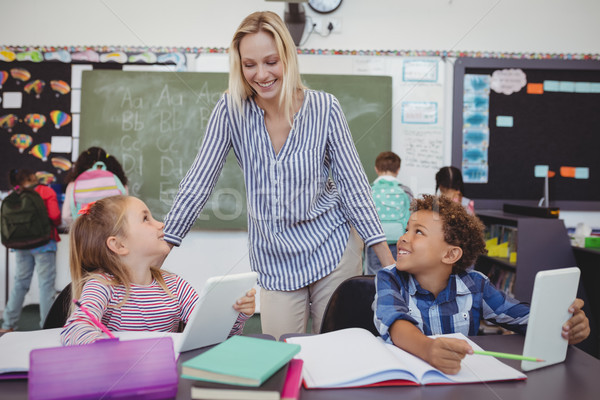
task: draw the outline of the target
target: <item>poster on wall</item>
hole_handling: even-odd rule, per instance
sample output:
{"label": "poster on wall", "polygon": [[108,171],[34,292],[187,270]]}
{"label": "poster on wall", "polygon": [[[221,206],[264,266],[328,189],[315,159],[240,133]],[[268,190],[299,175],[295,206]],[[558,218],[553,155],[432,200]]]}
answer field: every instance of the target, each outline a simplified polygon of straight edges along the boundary
{"label": "poster on wall", "polygon": [[0,47],[0,193],[6,193],[11,187],[8,174],[11,169],[25,168],[33,170],[41,183],[50,185],[60,194],[64,187],[64,178],[78,155],[78,147],[81,89],[81,71],[92,69],[123,69],[127,67],[170,66],[173,71],[186,71],[187,59],[183,52],[166,50],[159,52],[141,49],[85,48],[50,48]]}
{"label": "poster on wall", "polygon": [[0,157],[0,171],[4,172],[0,178],[0,190],[5,191],[10,189],[8,174],[12,168],[27,168],[35,171],[41,183],[50,184],[58,181],[58,177],[71,168],[71,108],[70,65],[56,62],[46,63],[20,62],[18,63],[0,63],[0,145],[2,149],[2,157]]}
{"label": "poster on wall", "polygon": [[400,83],[398,89],[398,99],[396,103],[400,113],[400,155],[402,162],[399,180],[410,187],[415,194],[432,192],[435,182],[435,174],[445,163],[444,126],[444,96],[445,92],[444,81],[444,62],[439,58],[408,58],[403,60]]}

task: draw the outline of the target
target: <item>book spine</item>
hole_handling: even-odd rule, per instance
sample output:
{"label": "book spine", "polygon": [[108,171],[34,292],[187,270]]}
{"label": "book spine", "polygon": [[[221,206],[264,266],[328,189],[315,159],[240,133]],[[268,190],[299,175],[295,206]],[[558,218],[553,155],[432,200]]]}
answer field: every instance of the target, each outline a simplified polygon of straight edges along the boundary
{"label": "book spine", "polygon": [[299,398],[300,388],[302,381],[302,375],[303,359],[292,359],[290,362],[286,378],[281,394],[281,400],[296,400]]}

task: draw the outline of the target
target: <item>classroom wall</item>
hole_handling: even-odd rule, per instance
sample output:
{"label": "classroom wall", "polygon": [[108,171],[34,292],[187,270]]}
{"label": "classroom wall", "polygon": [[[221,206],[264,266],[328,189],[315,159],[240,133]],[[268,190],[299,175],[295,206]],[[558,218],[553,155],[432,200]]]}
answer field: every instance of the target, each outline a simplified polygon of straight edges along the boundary
{"label": "classroom wall", "polygon": [[[352,50],[420,50],[543,53],[600,54],[600,25],[596,22],[600,11],[600,2],[593,0],[397,0],[345,0],[337,11],[328,15],[341,21],[341,32],[324,37],[314,34],[303,38],[302,48]],[[272,10],[283,16],[284,3],[260,0],[189,0],[170,2],[154,0],[110,0],[94,1],[60,0],[46,1],[22,0],[3,4],[0,28],[0,45],[31,46],[106,46],[228,47],[233,32],[245,15],[257,10]],[[246,232],[192,232],[185,240],[182,247],[173,251],[164,267],[197,284],[202,283],[208,276],[249,270]],[[600,228],[600,213],[582,212],[561,212],[567,226],[573,226],[582,221]],[[57,288],[61,289],[68,280],[68,247],[65,239],[59,247]],[[4,308],[4,291],[5,261],[3,256],[0,265],[0,309]],[[328,18],[312,12],[305,4],[306,13],[309,18]],[[33,288],[26,303],[37,302],[37,291]],[[393,137],[393,148],[402,145]],[[11,277],[14,270],[14,260],[11,264]]]}
{"label": "classroom wall", "polygon": [[[593,0],[377,0],[371,1],[345,0],[331,16],[340,19],[342,24],[341,33],[323,37],[312,35],[305,44],[306,48],[382,50],[466,50],[520,52],[600,53],[600,27],[596,19],[600,12],[600,2]],[[167,2],[158,0],[107,0],[97,1],[55,0],[51,1],[21,0],[2,4],[1,45],[120,45],[143,46],[228,47],[233,32],[243,17],[253,11],[272,10],[282,15],[284,3],[276,1],[254,0],[183,0]],[[317,15],[305,4],[309,18]]]}

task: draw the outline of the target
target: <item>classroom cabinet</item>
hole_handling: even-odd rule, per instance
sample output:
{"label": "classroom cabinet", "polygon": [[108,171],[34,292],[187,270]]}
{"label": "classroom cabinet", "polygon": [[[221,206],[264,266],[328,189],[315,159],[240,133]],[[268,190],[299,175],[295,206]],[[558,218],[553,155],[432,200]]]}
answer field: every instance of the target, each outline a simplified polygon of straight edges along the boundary
{"label": "classroom cabinet", "polygon": [[[498,284],[500,289],[511,292],[519,301],[530,302],[536,273],[541,270],[569,267],[575,266],[576,264],[568,234],[563,221],[559,219],[543,218],[512,214],[497,210],[483,210],[477,211],[477,215],[485,225],[488,232],[495,226],[506,226],[514,237],[514,245],[516,249],[516,260],[512,261],[504,257],[481,256],[476,260],[475,268],[489,276],[493,283]],[[511,284],[506,281],[507,277],[513,280]]]}

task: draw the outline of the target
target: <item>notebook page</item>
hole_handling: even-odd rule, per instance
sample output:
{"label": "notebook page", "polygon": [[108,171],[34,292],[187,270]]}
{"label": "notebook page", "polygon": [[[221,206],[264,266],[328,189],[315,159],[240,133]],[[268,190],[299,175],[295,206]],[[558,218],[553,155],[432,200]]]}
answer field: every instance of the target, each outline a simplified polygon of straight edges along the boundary
{"label": "notebook page", "polygon": [[61,346],[60,334],[62,328],[30,331],[19,331],[6,333],[0,337],[0,354],[3,354],[0,358],[0,373],[15,372],[25,372],[29,370],[29,354],[31,350]]}
{"label": "notebook page", "polygon": [[[526,375],[502,362],[494,357],[479,355],[467,355],[463,360],[461,364],[461,369],[459,373],[455,375],[446,375],[436,370],[437,372],[427,374],[423,379],[424,383],[430,383],[439,382],[445,380],[440,378],[440,374],[446,377],[453,382],[457,383],[498,381],[520,379],[525,379]],[[466,340],[474,350],[483,350],[482,348],[462,334],[458,333],[442,335],[438,336],[451,337]]]}
{"label": "notebook page", "polygon": [[[388,351],[383,343],[366,330],[358,328],[350,328],[318,335],[286,338],[286,342],[300,344],[302,348],[296,357],[304,360],[303,376],[308,387],[329,387],[358,386],[390,379],[403,379],[415,381],[415,377],[409,373],[401,373],[402,367],[394,356]],[[384,374],[388,370],[395,371],[394,375]]]}
{"label": "notebook page", "polygon": [[[42,330],[10,332],[0,336],[0,373],[15,372],[25,372],[29,370],[29,353],[35,349],[58,347],[62,346],[60,335],[63,328],[55,328]],[[122,340],[130,340],[163,337],[172,337],[176,349],[181,337],[181,333],[167,332],[145,332],[112,332]],[[178,358],[178,352],[175,352],[175,358]]]}

